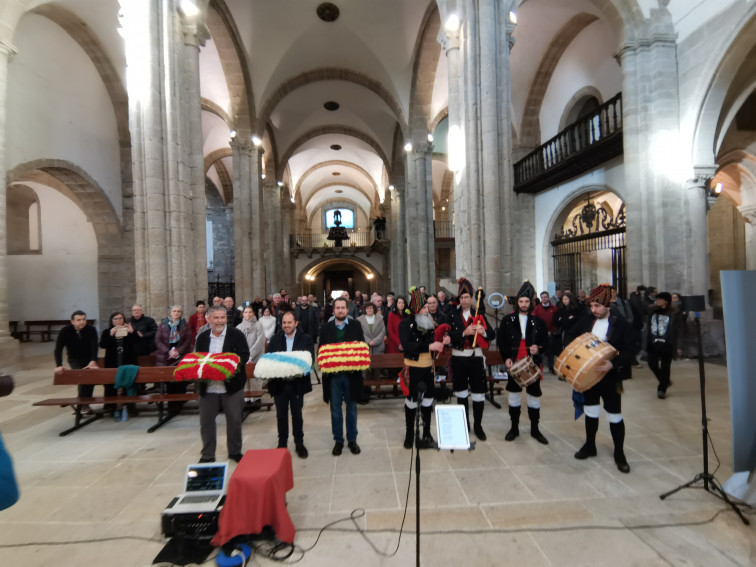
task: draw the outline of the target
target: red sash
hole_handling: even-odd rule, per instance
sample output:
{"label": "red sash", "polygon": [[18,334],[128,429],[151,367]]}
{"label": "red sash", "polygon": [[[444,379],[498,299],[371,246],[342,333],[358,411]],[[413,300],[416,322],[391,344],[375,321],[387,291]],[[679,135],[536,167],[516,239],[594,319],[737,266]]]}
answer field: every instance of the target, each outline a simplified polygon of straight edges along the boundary
{"label": "red sash", "polygon": [[[487,331],[488,327],[485,318],[481,315],[477,315],[469,320],[465,320],[463,316],[463,322],[466,328],[473,324],[482,324]],[[479,334],[476,341],[476,346],[485,349],[489,349],[489,342],[485,339],[483,335]],[[465,349],[472,349],[472,344],[474,335],[465,336]]]}

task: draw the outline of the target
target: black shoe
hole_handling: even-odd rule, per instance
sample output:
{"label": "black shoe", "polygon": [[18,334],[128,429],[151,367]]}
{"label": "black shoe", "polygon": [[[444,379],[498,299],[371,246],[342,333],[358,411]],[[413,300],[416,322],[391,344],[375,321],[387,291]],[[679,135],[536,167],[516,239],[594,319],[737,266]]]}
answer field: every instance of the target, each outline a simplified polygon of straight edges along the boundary
{"label": "black shoe", "polygon": [[242,460],[243,456],[243,454],[231,454],[233,455],[229,455],[229,459],[230,459],[238,463]]}
{"label": "black shoe", "polygon": [[546,445],[550,444],[549,443],[548,441],[545,437],[539,430],[532,430],[531,432],[531,436],[540,443]]}
{"label": "black shoe", "polygon": [[300,458],[304,459],[308,458],[308,452],[307,448],[303,445],[296,445],[295,449],[296,453]]}
{"label": "black shoe", "polygon": [[481,425],[474,425],[474,432],[477,438],[481,441],[485,441],[487,438],[485,433]]}
{"label": "black shoe", "polygon": [[512,427],[506,435],[505,438],[506,441],[512,441],[518,437],[519,436],[519,432],[518,428],[517,428]]}
{"label": "black shoe", "polygon": [[361,453],[361,450],[359,446],[356,441],[351,441],[353,442],[348,442],[348,446],[351,452],[351,453],[356,455]]}
{"label": "black shoe", "polygon": [[574,457],[579,460],[583,460],[590,457],[594,457],[597,455],[597,451],[595,447],[588,447],[587,445],[583,445],[575,454]]}
{"label": "black shoe", "polygon": [[665,399],[666,397],[666,392],[661,391],[657,391],[657,398],[660,399]]}
{"label": "black shoe", "polygon": [[341,455],[342,453],[343,448],[344,444],[340,442],[336,442],[332,450],[332,455],[337,456]]}
{"label": "black shoe", "polygon": [[630,467],[623,452],[619,454],[615,452],[614,457],[615,462],[619,471],[626,474],[630,472]]}
{"label": "black shoe", "polygon": [[287,448],[287,444],[285,443],[283,443],[283,444],[279,442],[277,446],[277,448]]}
{"label": "black shoe", "polygon": [[406,449],[411,449],[413,445],[413,436],[406,436],[404,441],[403,446]]}
{"label": "black shoe", "polygon": [[204,456],[199,459],[199,463],[210,463],[215,462],[215,458],[213,457],[204,457]]}
{"label": "black shoe", "polygon": [[431,449],[437,447],[436,443],[434,439],[430,433],[428,433],[423,435],[422,439],[417,441],[416,446],[419,449]]}

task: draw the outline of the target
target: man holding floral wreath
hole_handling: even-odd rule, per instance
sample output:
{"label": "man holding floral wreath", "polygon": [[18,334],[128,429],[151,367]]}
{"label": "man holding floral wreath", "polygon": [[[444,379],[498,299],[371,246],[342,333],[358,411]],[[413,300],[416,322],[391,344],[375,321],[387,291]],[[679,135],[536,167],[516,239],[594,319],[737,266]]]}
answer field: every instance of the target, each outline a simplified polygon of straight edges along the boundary
{"label": "man holding floral wreath", "polygon": [[227,326],[226,308],[222,305],[213,305],[207,312],[207,321],[211,328],[199,334],[196,340],[195,351],[213,354],[226,353],[233,353],[239,356],[239,363],[234,373],[223,382],[212,382],[200,381],[199,388],[200,432],[203,445],[200,462],[214,462],[216,446],[216,425],[215,421],[221,407],[225,416],[227,433],[228,458],[238,462],[242,459],[242,421],[246,375],[245,366],[249,358],[249,348],[244,333],[232,326]]}

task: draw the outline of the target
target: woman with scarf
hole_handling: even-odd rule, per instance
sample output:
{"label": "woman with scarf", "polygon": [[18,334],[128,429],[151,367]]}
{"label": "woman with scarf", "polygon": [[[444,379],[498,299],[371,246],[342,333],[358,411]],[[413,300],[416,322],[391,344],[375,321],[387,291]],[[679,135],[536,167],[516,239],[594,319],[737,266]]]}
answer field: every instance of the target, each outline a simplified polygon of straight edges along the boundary
{"label": "woman with scarf", "polygon": [[[177,364],[184,356],[193,350],[193,339],[190,327],[186,320],[182,318],[183,308],[179,305],[173,305],[170,310],[170,315],[161,321],[156,336],[156,366],[172,366]],[[166,386],[166,393],[186,393],[187,382],[168,382]],[[183,406],[183,402],[168,402],[168,413],[176,415]]]}
{"label": "woman with scarf", "polygon": [[244,308],[242,315],[243,320],[235,327],[243,332],[247,340],[250,353],[249,362],[256,363],[259,358],[264,352],[266,339],[264,330],[262,325],[258,323],[257,319],[254,314],[254,310],[250,305]]}

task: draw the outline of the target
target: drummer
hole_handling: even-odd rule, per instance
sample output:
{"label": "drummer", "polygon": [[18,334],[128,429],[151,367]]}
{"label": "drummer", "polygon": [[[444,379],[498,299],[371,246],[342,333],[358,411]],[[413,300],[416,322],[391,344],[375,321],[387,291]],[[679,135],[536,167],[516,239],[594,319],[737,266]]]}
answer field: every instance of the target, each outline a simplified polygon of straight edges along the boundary
{"label": "drummer", "polygon": [[623,450],[625,427],[621,411],[622,381],[631,377],[631,366],[634,352],[632,331],[629,324],[621,317],[610,314],[611,288],[608,284],[601,284],[592,290],[588,298],[593,317],[584,317],[572,327],[570,336],[566,337],[566,344],[587,331],[610,343],[620,354],[611,361],[603,361],[596,369],[607,373],[597,384],[583,393],[584,403],[586,442],[574,455],[576,459],[583,460],[597,455],[595,440],[599,424],[600,407],[599,403],[602,398],[610,426],[610,430],[614,445],[614,459],[619,471],[629,474],[630,468]]}
{"label": "drummer", "polygon": [[[541,353],[548,343],[548,333],[543,321],[531,313],[536,290],[527,279],[522,285],[517,295],[516,311],[504,317],[497,333],[498,348],[508,371],[516,361],[530,356],[537,366],[541,367]],[[542,444],[548,444],[548,440],[539,430],[541,388],[539,379],[526,386],[528,413],[531,424],[531,436]],[[505,441],[513,441],[519,434],[518,424],[521,412],[521,397],[522,387],[510,376],[505,389],[509,392],[508,400],[511,428],[505,437]]]}

